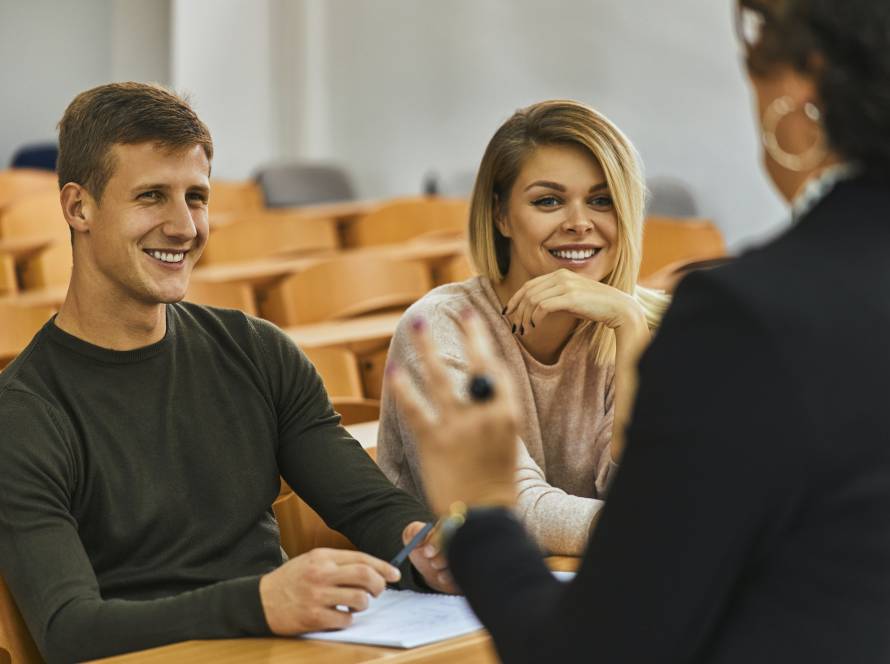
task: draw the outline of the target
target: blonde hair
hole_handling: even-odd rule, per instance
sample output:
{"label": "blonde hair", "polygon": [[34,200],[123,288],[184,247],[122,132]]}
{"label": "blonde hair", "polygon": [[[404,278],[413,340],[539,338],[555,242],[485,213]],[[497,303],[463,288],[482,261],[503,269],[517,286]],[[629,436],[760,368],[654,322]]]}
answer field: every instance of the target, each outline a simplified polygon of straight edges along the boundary
{"label": "blonde hair", "polygon": [[[616,266],[602,282],[632,295],[643,308],[650,328],[656,328],[670,300],[666,294],[636,285],[641,258],[642,234],[645,200],[645,188],[640,162],[635,149],[627,137],[604,116],[588,106],[572,100],[548,100],[520,109],[499,128],[487,146],[478,171],[470,205],[469,236],[471,255],[477,271],[494,282],[502,281],[510,268],[510,240],[499,232],[496,222],[508,200],[513,185],[525,161],[538,146],[575,145],[586,149],[602,168],[613,200],[618,222]],[[592,341],[597,363],[606,363],[614,359],[614,333],[604,325],[597,325]]]}

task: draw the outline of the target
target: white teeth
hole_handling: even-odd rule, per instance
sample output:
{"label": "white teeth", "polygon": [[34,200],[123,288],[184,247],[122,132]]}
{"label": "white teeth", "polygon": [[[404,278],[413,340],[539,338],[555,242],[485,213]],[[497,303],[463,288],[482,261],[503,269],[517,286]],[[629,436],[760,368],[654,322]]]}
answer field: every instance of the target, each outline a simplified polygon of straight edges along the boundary
{"label": "white teeth", "polygon": [[164,262],[173,263],[181,262],[184,258],[184,252],[175,252],[177,253],[154,251],[147,252],[153,257]]}
{"label": "white teeth", "polygon": [[560,258],[572,260],[585,260],[591,258],[596,253],[597,249],[587,249],[583,250],[551,250],[550,253],[555,256]]}

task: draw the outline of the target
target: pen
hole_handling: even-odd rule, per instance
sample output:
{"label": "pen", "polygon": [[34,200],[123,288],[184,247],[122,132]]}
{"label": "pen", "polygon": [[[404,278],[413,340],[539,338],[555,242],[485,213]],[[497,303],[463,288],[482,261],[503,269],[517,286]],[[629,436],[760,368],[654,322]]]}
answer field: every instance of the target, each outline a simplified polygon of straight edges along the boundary
{"label": "pen", "polygon": [[402,549],[390,562],[390,565],[398,568],[416,547],[427,535],[431,531],[435,524],[433,523],[426,523],[423,527]]}

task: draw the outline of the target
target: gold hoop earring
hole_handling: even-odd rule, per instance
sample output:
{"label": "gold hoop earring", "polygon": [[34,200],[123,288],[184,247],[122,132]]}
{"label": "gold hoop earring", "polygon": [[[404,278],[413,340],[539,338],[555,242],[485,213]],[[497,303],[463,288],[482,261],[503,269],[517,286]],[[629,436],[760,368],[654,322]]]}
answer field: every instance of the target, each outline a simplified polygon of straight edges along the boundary
{"label": "gold hoop earring", "polygon": [[789,153],[780,146],[776,134],[777,125],[789,114],[797,110],[797,106],[790,96],[781,96],[772,101],[764,113],[762,121],[762,142],[769,155],[781,166],[791,171],[798,172],[812,169],[824,160],[827,150],[820,122],[821,112],[812,102],[806,102],[803,107],[804,114],[818,126],[819,135],[815,142],[810,148],[799,154]]}

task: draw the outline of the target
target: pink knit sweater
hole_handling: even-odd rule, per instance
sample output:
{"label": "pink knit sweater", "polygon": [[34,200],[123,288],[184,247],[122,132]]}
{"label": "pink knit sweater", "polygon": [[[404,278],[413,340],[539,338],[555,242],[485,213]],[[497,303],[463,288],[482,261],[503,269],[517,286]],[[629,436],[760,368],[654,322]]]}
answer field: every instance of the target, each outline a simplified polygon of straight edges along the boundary
{"label": "pink knit sweater", "polygon": [[[478,276],[465,282],[449,284],[432,290],[407,311],[395,332],[388,357],[419,384],[416,353],[411,341],[410,321],[416,316],[424,317],[453,377],[455,388],[463,391],[467,381],[466,359],[460,343],[459,316],[464,307],[471,306],[486,323],[513,376],[525,418],[522,428],[517,472],[519,517],[544,549],[554,554],[578,555],[584,550],[591,520],[602,505],[609,479],[616,467],[611,461],[609,450],[614,402],[613,366],[596,366],[590,346],[592,327],[583,327],[568,341],[555,365],[542,365],[524,349],[501,314],[502,306],[488,279]],[[378,438],[378,463],[396,485],[423,499],[415,442],[391,394],[384,389]]]}

